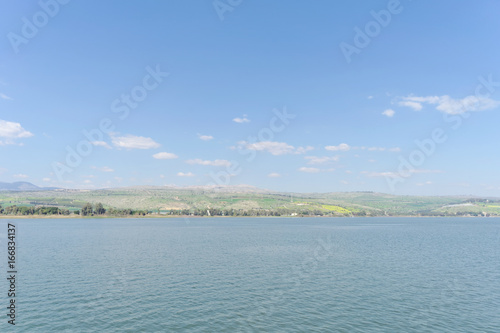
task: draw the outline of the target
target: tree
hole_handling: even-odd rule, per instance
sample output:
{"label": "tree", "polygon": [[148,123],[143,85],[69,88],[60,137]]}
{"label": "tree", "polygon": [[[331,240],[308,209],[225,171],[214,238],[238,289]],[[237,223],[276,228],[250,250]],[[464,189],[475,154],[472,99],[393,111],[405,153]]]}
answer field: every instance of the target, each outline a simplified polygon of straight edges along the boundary
{"label": "tree", "polygon": [[93,213],[93,209],[92,204],[88,203],[86,203],[82,209],[81,214],[84,216],[92,215]]}
{"label": "tree", "polygon": [[106,209],[103,207],[102,203],[97,203],[95,207],[95,210],[96,214],[101,215],[105,214],[106,213]]}

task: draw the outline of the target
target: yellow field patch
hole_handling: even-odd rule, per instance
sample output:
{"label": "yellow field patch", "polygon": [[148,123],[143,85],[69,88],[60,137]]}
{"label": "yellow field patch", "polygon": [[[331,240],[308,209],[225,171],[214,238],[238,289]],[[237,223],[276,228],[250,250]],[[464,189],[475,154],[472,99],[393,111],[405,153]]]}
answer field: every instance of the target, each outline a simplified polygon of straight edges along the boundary
{"label": "yellow field patch", "polygon": [[335,212],[345,214],[349,214],[352,213],[348,210],[344,208],[339,206],[329,205],[322,205],[321,207],[326,210]]}

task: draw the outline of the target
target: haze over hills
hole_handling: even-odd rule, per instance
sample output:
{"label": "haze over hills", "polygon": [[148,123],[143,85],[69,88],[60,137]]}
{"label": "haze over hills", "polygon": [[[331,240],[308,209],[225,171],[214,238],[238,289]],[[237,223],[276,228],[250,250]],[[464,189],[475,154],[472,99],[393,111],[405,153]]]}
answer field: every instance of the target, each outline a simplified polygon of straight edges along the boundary
{"label": "haze over hills", "polygon": [[33,184],[29,182],[16,182],[10,183],[4,182],[0,182],[0,191],[36,191],[51,190],[58,189],[54,187],[40,187]]}
{"label": "haze over hills", "polygon": [[0,205],[5,207],[13,205],[22,206],[53,206],[73,210],[81,209],[88,201],[93,204],[101,203],[108,209],[123,209],[144,210],[166,214],[190,214],[196,210],[201,211],[211,210],[247,212],[254,214],[258,212],[277,212],[281,215],[369,216],[454,216],[458,215],[473,216],[500,216],[500,198],[461,196],[413,196],[395,195],[373,192],[294,193],[272,191],[248,185],[216,186],[191,186],[187,187],[169,186],[140,186],[92,190],[80,189],[48,189],[24,182],[10,184],[1,182]]}
{"label": "haze over hills", "polygon": [[160,189],[184,190],[195,191],[200,191],[229,192],[227,193],[233,192],[238,193],[236,192],[246,193],[244,192],[254,193],[258,193],[273,192],[266,189],[259,188],[251,185],[241,184],[243,185],[201,185],[187,186],[167,185],[163,186],[145,185],[135,186],[121,187],[118,189],[127,190],[137,190]]}

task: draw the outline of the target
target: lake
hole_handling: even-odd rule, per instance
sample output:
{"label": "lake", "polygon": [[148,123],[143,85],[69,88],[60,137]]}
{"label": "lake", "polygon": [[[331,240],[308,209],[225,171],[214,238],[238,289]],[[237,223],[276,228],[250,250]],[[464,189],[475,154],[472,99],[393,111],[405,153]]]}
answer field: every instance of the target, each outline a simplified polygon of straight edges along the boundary
{"label": "lake", "polygon": [[[8,220],[17,228],[16,332],[454,332],[500,332],[500,219],[491,218],[200,218],[180,219],[59,219],[1,220],[0,269],[6,274],[6,238]],[[3,313],[0,319],[0,332],[15,331],[7,322],[8,283],[4,278],[0,285]]]}

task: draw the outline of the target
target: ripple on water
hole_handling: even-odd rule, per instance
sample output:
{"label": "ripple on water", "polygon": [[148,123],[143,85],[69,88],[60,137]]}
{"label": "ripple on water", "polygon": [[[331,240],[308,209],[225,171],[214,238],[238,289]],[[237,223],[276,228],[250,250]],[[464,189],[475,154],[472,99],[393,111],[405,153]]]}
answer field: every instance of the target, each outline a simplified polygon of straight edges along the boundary
{"label": "ripple on water", "polygon": [[[196,219],[187,225],[181,221],[108,220],[88,221],[61,220],[21,221],[20,263],[18,332],[349,332],[500,332],[500,257],[500,220],[460,219],[350,219],[343,219],[230,219]],[[329,249],[318,257],[320,245]]]}

